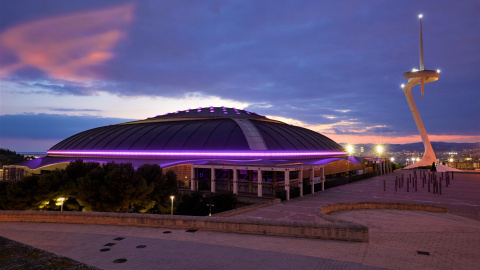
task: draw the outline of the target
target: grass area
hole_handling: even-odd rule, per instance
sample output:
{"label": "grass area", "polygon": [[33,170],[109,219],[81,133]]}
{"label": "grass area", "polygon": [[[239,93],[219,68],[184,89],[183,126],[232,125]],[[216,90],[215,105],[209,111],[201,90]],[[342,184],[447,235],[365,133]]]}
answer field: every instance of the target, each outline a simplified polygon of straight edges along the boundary
{"label": "grass area", "polygon": [[40,249],[38,249],[0,236],[0,269],[10,270],[31,269],[39,270],[44,269],[67,269],[84,270],[99,269],[81,263],[69,258],[60,256]]}

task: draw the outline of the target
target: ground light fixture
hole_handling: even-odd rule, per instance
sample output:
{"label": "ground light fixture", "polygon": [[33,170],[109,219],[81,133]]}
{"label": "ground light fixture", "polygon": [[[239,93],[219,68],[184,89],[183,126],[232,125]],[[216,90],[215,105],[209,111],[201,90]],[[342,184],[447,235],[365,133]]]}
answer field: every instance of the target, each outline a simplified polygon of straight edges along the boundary
{"label": "ground light fixture", "polygon": [[175,196],[171,195],[173,196],[170,196],[171,202],[171,215],[173,215],[173,204]]}

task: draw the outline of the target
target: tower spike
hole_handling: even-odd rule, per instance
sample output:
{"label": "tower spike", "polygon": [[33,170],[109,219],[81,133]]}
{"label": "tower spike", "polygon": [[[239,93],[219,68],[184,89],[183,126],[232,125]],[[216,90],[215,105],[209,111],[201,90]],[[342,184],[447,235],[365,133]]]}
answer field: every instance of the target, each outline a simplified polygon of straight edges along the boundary
{"label": "tower spike", "polygon": [[425,70],[424,65],[423,47],[423,43],[422,26],[422,20],[421,20],[423,16],[422,14],[419,14],[420,24],[420,34],[419,49],[420,67],[420,71]]}

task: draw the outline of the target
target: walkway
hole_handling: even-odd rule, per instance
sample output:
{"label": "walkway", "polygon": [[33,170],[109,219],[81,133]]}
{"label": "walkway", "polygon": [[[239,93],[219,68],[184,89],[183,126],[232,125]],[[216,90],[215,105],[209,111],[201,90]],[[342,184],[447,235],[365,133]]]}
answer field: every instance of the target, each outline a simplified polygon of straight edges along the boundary
{"label": "walkway", "polygon": [[[473,174],[458,173],[454,173],[454,177],[449,188],[445,187],[445,181],[442,181],[442,195],[429,193],[427,184],[423,189],[420,181],[418,181],[417,193],[411,185],[408,193],[406,182],[403,188],[399,188],[395,192],[395,178],[404,174],[405,179],[414,171],[401,171],[390,174],[376,177],[326,190],[325,192],[318,192],[314,194],[298,198],[275,205],[240,214],[236,216],[259,218],[285,220],[293,220],[314,221],[315,213],[316,209],[324,205],[339,202],[393,202],[420,203],[447,206],[447,213],[466,217],[480,221],[480,173]],[[383,180],[386,180],[386,191],[383,191]],[[439,178],[442,174],[437,173]]]}
{"label": "walkway", "polygon": [[[222,233],[201,231],[191,232],[170,229],[138,227],[94,225],[31,223],[0,223],[0,235],[104,269],[384,269],[473,269],[480,264],[480,220],[478,216],[480,208],[480,175],[457,174],[450,187],[443,190],[443,195],[434,195],[424,191],[392,191],[391,181],[395,176],[391,174],[331,189],[240,215],[262,218],[301,220],[312,220],[315,209],[323,204],[344,201],[401,201],[431,203],[447,206],[449,213],[438,213],[391,210],[365,210],[338,212],[331,214],[343,219],[367,225],[370,229],[370,243],[361,243]],[[383,179],[387,179],[387,191],[383,192]],[[113,263],[119,259],[126,259],[125,263]]]}

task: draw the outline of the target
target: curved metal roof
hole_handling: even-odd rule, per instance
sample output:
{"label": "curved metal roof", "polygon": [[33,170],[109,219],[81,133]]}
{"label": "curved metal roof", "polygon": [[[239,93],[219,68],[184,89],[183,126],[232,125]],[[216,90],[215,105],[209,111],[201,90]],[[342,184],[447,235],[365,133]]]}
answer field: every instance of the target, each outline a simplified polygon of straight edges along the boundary
{"label": "curved metal roof", "polygon": [[321,134],[308,129],[279,122],[247,111],[221,107],[208,107],[176,112],[143,120],[96,128],[79,133],[64,140],[52,147],[48,152],[75,151],[317,151],[344,152],[343,148],[337,143]]}

